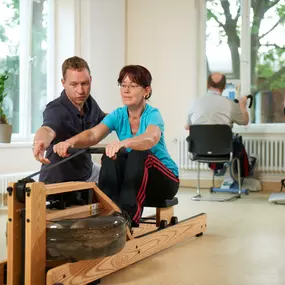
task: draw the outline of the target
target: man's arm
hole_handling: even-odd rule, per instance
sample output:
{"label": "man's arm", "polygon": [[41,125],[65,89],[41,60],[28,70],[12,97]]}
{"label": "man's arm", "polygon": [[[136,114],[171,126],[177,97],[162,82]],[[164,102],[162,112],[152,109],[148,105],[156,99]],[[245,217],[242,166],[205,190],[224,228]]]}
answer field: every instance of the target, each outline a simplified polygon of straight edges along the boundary
{"label": "man's arm", "polygon": [[247,98],[246,96],[239,98],[239,103],[230,102],[232,107],[231,114],[231,118],[233,122],[238,124],[239,125],[247,125],[249,122],[249,116],[247,108]]}
{"label": "man's arm", "polygon": [[48,164],[51,162],[46,158],[44,157],[44,153],[56,136],[56,135],[55,131],[50,128],[51,127],[43,126],[37,131],[34,137],[33,150],[34,157],[39,161],[44,164]]}
{"label": "man's arm", "polygon": [[247,98],[246,96],[242,96],[244,97],[240,98],[239,103],[240,109],[243,115],[244,121],[244,125],[247,125],[249,122],[249,114],[247,108]]}
{"label": "man's arm", "polygon": [[103,139],[110,133],[110,129],[103,123],[101,123],[96,126],[90,129],[84,131],[62,142],[60,142],[53,146],[53,151],[62,157],[67,157],[68,155],[67,151],[69,147],[78,148],[84,148],[96,145],[98,143]]}

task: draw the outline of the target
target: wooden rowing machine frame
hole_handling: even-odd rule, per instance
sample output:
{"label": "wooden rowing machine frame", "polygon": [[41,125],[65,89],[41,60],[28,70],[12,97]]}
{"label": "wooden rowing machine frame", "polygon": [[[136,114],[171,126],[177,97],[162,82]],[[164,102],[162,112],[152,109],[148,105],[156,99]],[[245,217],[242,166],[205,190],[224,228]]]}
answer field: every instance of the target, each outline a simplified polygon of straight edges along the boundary
{"label": "wooden rowing machine frame", "polygon": [[[25,203],[19,202],[16,193],[16,183],[9,183],[8,192],[7,253],[7,260],[0,262],[0,285],[72,285],[87,284],[154,254],[188,238],[202,235],[206,228],[206,214],[202,213],[177,223],[169,222],[178,219],[173,219],[173,207],[156,209],[156,222],[152,224],[142,224],[131,233],[127,228],[127,239],[125,247],[119,252],[111,256],[89,260],[60,264],[46,260],[46,222],[56,219],[78,214],[98,208],[113,211],[121,211],[93,182],[70,182],[46,185],[41,182],[34,182],[25,184]],[[70,207],[63,210],[51,210],[46,208],[46,199],[48,195],[82,190],[93,189],[95,195],[96,203],[88,205]],[[22,210],[25,210],[25,220],[23,225],[21,217]],[[162,221],[166,221],[164,228],[159,227]],[[26,246],[21,245],[23,239]],[[22,253],[24,247],[24,255]]]}

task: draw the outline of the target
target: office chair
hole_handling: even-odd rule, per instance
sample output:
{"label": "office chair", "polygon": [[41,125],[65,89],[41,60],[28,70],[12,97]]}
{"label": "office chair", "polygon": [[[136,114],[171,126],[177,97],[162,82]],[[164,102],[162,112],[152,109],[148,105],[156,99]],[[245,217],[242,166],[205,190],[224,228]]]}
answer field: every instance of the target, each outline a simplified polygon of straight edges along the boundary
{"label": "office chair", "polygon": [[[242,193],[241,184],[241,179],[240,162],[238,158],[233,158],[233,135],[230,126],[226,125],[190,125],[190,134],[187,138],[188,144],[188,151],[190,159],[198,163],[197,178],[197,195],[192,198],[192,200],[199,201],[203,200],[206,201],[229,201],[235,199],[240,198]],[[223,197],[213,194],[208,197],[202,197],[200,190],[200,163],[233,163],[234,159],[237,161],[238,183],[238,188],[228,188],[230,189],[215,188],[214,182],[215,174],[213,174],[212,186],[210,190],[212,192],[228,192],[231,194]]]}

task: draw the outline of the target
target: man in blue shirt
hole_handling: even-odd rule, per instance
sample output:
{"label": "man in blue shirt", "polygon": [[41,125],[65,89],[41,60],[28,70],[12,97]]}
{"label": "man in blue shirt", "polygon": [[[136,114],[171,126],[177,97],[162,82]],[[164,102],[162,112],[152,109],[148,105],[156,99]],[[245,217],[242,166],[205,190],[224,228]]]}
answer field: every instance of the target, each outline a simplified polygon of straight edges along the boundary
{"label": "man in blue shirt", "polygon": [[[49,163],[54,164],[63,159],[53,152],[53,146],[60,141],[65,140],[85,130],[93,127],[100,123],[105,115],[94,99],[90,94],[91,84],[92,79],[90,74],[90,70],[87,62],[83,59],[75,56],[65,60],[62,66],[62,73],[63,77],[62,82],[64,89],[59,97],[48,104],[43,114],[43,122],[42,126],[36,133],[34,137],[34,150],[33,148],[34,157],[43,164],[41,170],[39,180],[48,183],[56,183],[68,181],[93,181],[98,182],[100,167],[98,164],[93,163],[90,154],[84,153],[56,167],[46,171],[45,170]],[[46,156],[43,155],[46,150]]]}

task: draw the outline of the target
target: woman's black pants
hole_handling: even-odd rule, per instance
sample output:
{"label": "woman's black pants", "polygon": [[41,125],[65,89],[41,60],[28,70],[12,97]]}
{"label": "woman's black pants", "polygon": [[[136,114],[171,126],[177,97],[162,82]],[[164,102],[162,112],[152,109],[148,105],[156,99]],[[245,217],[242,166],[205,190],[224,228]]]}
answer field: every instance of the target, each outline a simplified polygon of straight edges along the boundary
{"label": "woman's black pants", "polygon": [[179,178],[174,175],[160,160],[149,151],[137,151],[133,150],[129,152],[119,152],[116,159],[111,159],[104,154],[102,158],[102,165],[99,177],[99,188],[117,204],[122,210],[127,211],[133,221],[138,225],[141,218],[145,201],[156,202],[164,201],[166,199],[172,199],[177,193],[179,186]]}

